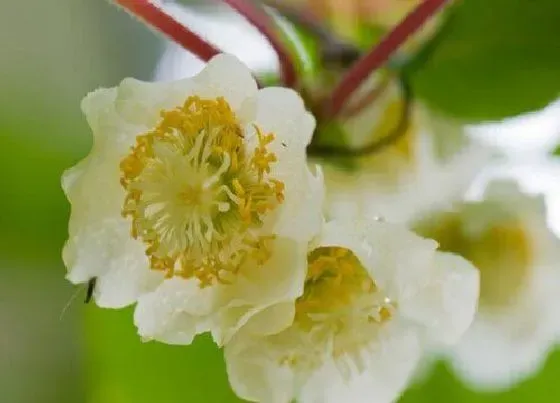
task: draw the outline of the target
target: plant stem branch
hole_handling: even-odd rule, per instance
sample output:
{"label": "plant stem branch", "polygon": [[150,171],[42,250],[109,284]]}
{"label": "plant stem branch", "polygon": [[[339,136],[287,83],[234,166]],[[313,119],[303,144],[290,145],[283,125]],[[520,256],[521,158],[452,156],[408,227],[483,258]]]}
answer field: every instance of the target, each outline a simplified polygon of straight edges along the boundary
{"label": "plant stem branch", "polygon": [[337,114],[347,102],[350,97],[363,81],[386,62],[405,41],[411,35],[423,26],[425,22],[447,3],[450,0],[424,0],[396,26],[367,54],[357,62],[353,66],[343,77],[325,102],[323,111],[326,116],[333,116]]}
{"label": "plant stem branch", "polygon": [[264,10],[255,5],[251,0],[222,0],[240,14],[257,29],[267,39],[277,55],[279,60],[282,80],[285,85],[293,88],[296,84],[297,79],[296,74],[296,70],[291,56],[287,48],[282,42],[274,27],[274,23]]}
{"label": "plant stem branch", "polygon": [[114,0],[114,3],[120,6],[126,10],[131,14],[137,17],[145,23],[165,35],[172,40],[204,61],[208,61],[214,56],[221,52],[220,50],[180,23],[150,0]]}

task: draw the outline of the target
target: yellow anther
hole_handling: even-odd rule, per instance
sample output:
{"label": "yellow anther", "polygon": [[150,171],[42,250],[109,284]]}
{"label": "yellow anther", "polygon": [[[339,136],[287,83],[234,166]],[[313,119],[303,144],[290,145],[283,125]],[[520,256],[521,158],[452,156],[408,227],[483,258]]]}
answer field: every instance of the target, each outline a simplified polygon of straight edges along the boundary
{"label": "yellow anther", "polygon": [[246,194],[244,189],[237,178],[236,178],[232,181],[232,185],[234,189],[235,194],[240,197],[244,197],[245,195]]}
{"label": "yellow anther", "polygon": [[[238,251],[240,240],[253,239],[263,225],[264,215],[273,210],[284,200],[284,184],[270,176],[271,166],[278,158],[266,148],[274,139],[274,133],[265,134],[256,126],[258,145],[252,155],[247,149],[243,132],[235,114],[224,98],[204,99],[191,95],[178,107],[161,111],[158,126],[136,137],[136,143],[129,153],[120,163],[121,183],[126,193],[122,209],[123,216],[131,218],[131,236],[142,240],[146,245],[151,268],[163,272],[168,276],[196,277],[201,286],[230,283],[248,256],[252,256],[262,264],[270,258],[270,249],[265,241],[259,241]],[[232,216],[228,206],[237,205],[238,216]]]}
{"label": "yellow anther", "polygon": [[239,157],[237,152],[231,154],[231,170],[233,171],[237,171],[239,166]]}
{"label": "yellow anther", "polygon": [[250,195],[247,199],[242,199],[242,201],[239,205],[239,211],[240,215],[244,222],[249,223],[250,223],[252,216],[252,199]]}
{"label": "yellow anther", "polygon": [[391,318],[392,317],[392,313],[390,309],[385,306],[384,306],[382,307],[381,308],[379,312],[380,320],[382,322],[383,322]]}
{"label": "yellow anther", "polygon": [[[296,321],[304,328],[310,328],[314,322],[314,313],[318,317],[322,317],[327,314],[352,304],[354,300],[365,293],[372,293],[377,291],[377,286],[359,260],[350,250],[340,247],[321,247],[311,252],[308,257],[308,270],[303,294],[296,302]],[[384,305],[379,305],[376,316],[380,316],[382,320],[388,319],[391,313],[390,309]],[[374,305],[371,309],[376,309]],[[364,320],[369,320],[366,316]]]}
{"label": "yellow anther", "polygon": [[264,214],[268,211],[274,209],[275,205],[268,201],[260,201],[262,202],[257,202],[255,206],[255,211],[260,214]]}
{"label": "yellow anther", "polygon": [[263,134],[261,129],[256,125],[253,125],[257,133],[257,135],[259,143],[259,147],[265,147],[271,143],[275,138],[275,136],[273,133]]}
{"label": "yellow anther", "polygon": [[251,161],[252,165],[257,169],[259,176],[260,181],[266,172],[267,175],[271,171],[270,164],[276,162],[277,158],[275,154],[268,152],[265,147],[260,147],[255,149],[254,155]]}
{"label": "yellow anther", "polygon": [[163,111],[159,114],[162,118],[161,122],[158,128],[160,130],[163,132],[167,132],[171,129],[179,127],[182,127],[185,121],[184,116],[181,110],[177,109],[167,111]]}
{"label": "yellow anther", "polygon": [[271,182],[273,186],[273,190],[275,194],[277,202],[281,203],[284,201],[284,197],[285,185],[283,182],[273,179],[272,178]]}

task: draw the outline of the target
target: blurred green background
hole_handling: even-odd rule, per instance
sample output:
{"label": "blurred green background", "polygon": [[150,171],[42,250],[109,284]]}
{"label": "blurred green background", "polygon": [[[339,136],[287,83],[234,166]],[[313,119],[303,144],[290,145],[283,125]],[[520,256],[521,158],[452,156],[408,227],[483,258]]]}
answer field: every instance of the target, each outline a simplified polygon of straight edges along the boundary
{"label": "blurred green background", "polygon": [[[60,257],[62,246],[67,235],[68,204],[60,188],[60,174],[87,154],[92,137],[79,109],[80,99],[89,91],[101,86],[113,86],[126,76],[149,80],[163,51],[164,41],[107,2],[96,0],[64,0],[50,1],[33,0],[29,1],[3,1],[0,15],[0,47],[2,51],[0,67],[0,204],[0,403],[99,403],[188,402],[217,403],[238,401],[228,387],[221,354],[206,337],[201,337],[191,347],[175,347],[152,343],[141,344],[131,321],[131,309],[116,311],[99,309],[82,303],[86,290],[73,287],[64,279],[65,270]],[[406,393],[402,402],[558,402],[560,398],[560,353],[551,356],[542,372],[510,391],[499,394],[477,394],[466,389],[441,365]],[[64,312],[65,306],[77,291],[77,297]]]}

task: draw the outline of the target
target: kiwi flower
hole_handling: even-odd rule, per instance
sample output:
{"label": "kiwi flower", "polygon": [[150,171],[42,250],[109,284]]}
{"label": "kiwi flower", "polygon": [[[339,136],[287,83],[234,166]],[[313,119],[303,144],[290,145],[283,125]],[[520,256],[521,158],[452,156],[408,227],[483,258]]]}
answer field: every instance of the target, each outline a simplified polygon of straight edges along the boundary
{"label": "kiwi flower", "polygon": [[[222,54],[213,58],[198,76],[172,82],[148,83],[126,78],[117,88],[96,90],[84,99],[82,107],[94,136],[93,148],[88,156],[63,175],[62,186],[72,206],[68,240],[62,253],[70,282],[81,283],[97,277],[94,298],[99,306],[117,308],[137,302],[135,321],[142,338],[188,345],[197,333],[210,330],[218,343],[224,343],[238,329],[271,305],[294,300],[302,293],[306,268],[307,244],[321,227],[322,176],[310,171],[306,163],[306,150],[315,126],[315,119],[306,110],[300,97],[292,90],[281,88],[259,89],[249,70],[233,56]],[[278,314],[273,321],[261,326],[263,333],[283,326],[292,319]]]}
{"label": "kiwi flower", "polygon": [[446,352],[458,373],[475,388],[495,390],[504,389],[529,376],[541,368],[548,353],[557,341],[560,333],[560,323],[557,312],[560,302],[558,291],[560,287],[560,243],[557,237],[549,228],[546,221],[546,207],[542,196],[524,194],[513,181],[495,180],[488,187],[482,200],[459,204],[453,211],[435,215],[417,226],[420,233],[441,241],[441,249],[459,254],[471,261],[479,269],[481,282],[479,309],[471,327],[460,342]]}
{"label": "kiwi flower", "polygon": [[258,335],[254,327],[243,328],[224,349],[229,377],[234,391],[244,399],[252,401],[282,403],[296,400],[303,403],[320,402],[389,402],[396,398],[405,386],[425,348],[435,344],[456,342],[470,324],[475,313],[478,295],[478,271],[460,256],[436,251],[437,242],[420,237],[400,226],[382,222],[363,220],[358,223],[332,221],[327,223],[307,255],[307,271],[303,293],[294,303],[276,307],[278,311],[292,309],[294,317],[293,325],[281,332],[267,336]]}

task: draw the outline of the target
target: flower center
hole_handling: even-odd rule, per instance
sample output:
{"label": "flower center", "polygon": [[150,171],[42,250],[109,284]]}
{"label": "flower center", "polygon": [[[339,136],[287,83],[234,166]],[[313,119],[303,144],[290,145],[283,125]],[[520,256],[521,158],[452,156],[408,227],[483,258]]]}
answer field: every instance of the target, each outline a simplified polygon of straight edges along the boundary
{"label": "flower center", "polygon": [[526,283],[530,274],[530,267],[533,257],[533,251],[526,231],[520,222],[510,219],[501,221],[474,235],[468,236],[463,233],[460,215],[455,213],[447,213],[430,220],[430,223],[422,223],[416,228],[420,234],[437,240],[440,244],[440,250],[456,253],[471,261],[480,271],[480,305],[487,307],[501,307],[509,305],[516,299]]}
{"label": "flower center", "polygon": [[391,318],[395,307],[394,303],[384,296],[354,253],[348,249],[340,247],[319,247],[311,252],[308,256],[308,268],[303,295],[296,300],[296,321],[304,330],[311,330],[316,324],[334,324],[339,331],[349,322],[357,319],[366,323],[383,323]]}
{"label": "flower center", "polygon": [[284,200],[284,184],[270,176],[271,167],[277,157],[267,149],[275,137],[273,133],[265,134],[255,125],[257,143],[253,150],[248,147],[244,132],[229,105],[223,98],[207,99],[190,96],[182,106],[161,112],[161,119],[157,126],[147,133],[137,136],[135,145],[128,156],[121,161],[121,183],[126,192],[122,213],[132,218],[131,235],[142,240],[148,246],[146,251],[152,269],[165,271],[167,276],[196,277],[202,286],[230,282],[246,259],[252,258],[262,265],[268,258],[268,241],[274,236],[261,234],[265,218]]}
{"label": "flower center", "polygon": [[481,233],[470,248],[467,256],[479,270],[481,279],[480,302],[486,306],[496,307],[505,306],[513,303],[527,283],[530,272],[530,265],[533,258],[532,251],[525,229],[518,223],[514,222],[499,226],[494,226]]}

